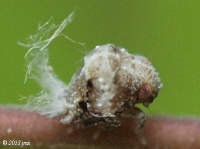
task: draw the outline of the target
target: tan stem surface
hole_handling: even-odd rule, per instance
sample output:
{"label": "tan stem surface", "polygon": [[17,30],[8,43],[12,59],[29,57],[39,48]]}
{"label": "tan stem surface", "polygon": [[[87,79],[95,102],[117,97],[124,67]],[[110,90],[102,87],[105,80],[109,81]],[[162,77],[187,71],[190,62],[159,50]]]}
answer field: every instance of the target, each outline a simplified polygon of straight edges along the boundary
{"label": "tan stem surface", "polygon": [[82,146],[88,148],[92,147],[107,148],[132,148],[137,147],[143,149],[169,149],[196,149],[200,148],[200,119],[175,118],[163,116],[153,117],[148,117],[144,129],[144,135],[147,140],[147,145],[142,145],[140,139],[134,132],[135,125],[136,123],[134,119],[128,118],[122,120],[122,124],[120,127],[110,130],[104,130],[97,126],[81,129],[75,129],[76,125],[72,124],[68,125],[61,124],[58,117],[53,119],[47,118],[36,113],[15,109],[4,108],[0,108],[0,144],[2,145],[3,140],[14,140],[29,141],[32,146],[39,146],[43,145],[48,146],[60,146],[61,148],[66,146]]}

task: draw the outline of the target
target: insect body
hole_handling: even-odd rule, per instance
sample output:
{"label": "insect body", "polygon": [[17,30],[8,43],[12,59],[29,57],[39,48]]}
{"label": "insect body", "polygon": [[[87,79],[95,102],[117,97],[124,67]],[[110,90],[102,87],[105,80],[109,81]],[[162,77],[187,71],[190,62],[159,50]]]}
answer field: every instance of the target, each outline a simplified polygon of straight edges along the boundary
{"label": "insect body", "polygon": [[91,125],[97,123],[104,123],[106,127],[115,127],[120,125],[120,120],[121,114],[130,110],[138,113],[139,109],[134,106],[138,103],[143,103],[144,106],[148,106],[153,100],[157,95],[161,86],[160,81],[158,74],[155,69],[150,62],[146,58],[142,56],[129,54],[124,48],[118,48],[111,44],[106,45],[98,46],[88,55],[84,59],[84,65],[77,73],[73,78],[67,91],[69,95],[65,97],[67,102],[71,102],[74,106],[70,108],[66,106],[66,112],[63,116],[62,122],[67,123],[71,121],[83,121],[85,125]]}

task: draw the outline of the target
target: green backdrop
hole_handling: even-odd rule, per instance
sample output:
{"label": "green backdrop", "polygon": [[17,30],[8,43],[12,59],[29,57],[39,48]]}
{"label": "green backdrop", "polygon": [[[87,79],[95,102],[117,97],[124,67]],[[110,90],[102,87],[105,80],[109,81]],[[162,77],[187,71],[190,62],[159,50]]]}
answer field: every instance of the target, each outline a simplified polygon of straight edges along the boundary
{"label": "green backdrop", "polygon": [[69,1],[25,0],[2,0],[0,3],[0,57],[0,69],[1,67],[0,80],[1,85],[0,94],[0,104],[24,104],[27,100],[18,100],[23,96],[27,96],[31,94],[37,93],[40,89],[34,81],[30,80],[25,84],[23,83],[26,69],[24,55],[27,49],[18,45],[17,41],[26,42],[30,34],[34,34],[37,28],[39,23],[44,23],[52,17],[54,23],[59,23],[74,10],[76,10],[75,19],[63,32],[76,41],[84,42],[86,51],[79,45],[73,43],[61,37],[56,39],[50,46],[51,62],[56,72],[63,81],[69,82],[75,71],[82,65],[81,61],[83,56],[97,45],[109,43],[113,43],[118,46],[125,47],[129,52],[143,55],[150,59],[159,72],[162,81],[164,85],[158,97],[150,107],[150,111],[144,108],[146,112],[152,114],[175,115],[200,115],[200,101],[198,96],[200,88],[200,72],[199,68],[200,62],[199,52],[200,48],[200,1],[196,0],[189,1],[185,0],[180,1],[178,0],[155,0],[149,1],[129,0],[125,1],[115,0],[73,0]]}

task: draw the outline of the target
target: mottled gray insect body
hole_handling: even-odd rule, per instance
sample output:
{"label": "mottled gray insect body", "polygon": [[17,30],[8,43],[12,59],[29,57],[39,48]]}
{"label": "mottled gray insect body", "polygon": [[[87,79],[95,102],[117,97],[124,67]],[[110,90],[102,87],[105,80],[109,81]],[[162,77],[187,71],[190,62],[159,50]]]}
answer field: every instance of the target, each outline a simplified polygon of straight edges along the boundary
{"label": "mottled gray insect body", "polygon": [[112,123],[116,122],[116,125],[118,125],[121,114],[129,110],[134,110],[138,111],[134,104],[142,103],[147,107],[153,100],[156,97],[161,86],[160,80],[157,73],[155,69],[152,65],[146,58],[142,56],[129,54],[124,48],[118,48],[111,44],[106,45],[98,46],[88,55],[84,57],[84,65],[73,78],[71,83],[69,84],[69,88],[68,92],[71,92],[70,96],[66,97],[66,100],[72,101],[75,106],[74,109],[68,109],[62,121],[63,122],[80,120],[85,121],[94,119],[94,124],[100,120],[101,123],[108,121]]}

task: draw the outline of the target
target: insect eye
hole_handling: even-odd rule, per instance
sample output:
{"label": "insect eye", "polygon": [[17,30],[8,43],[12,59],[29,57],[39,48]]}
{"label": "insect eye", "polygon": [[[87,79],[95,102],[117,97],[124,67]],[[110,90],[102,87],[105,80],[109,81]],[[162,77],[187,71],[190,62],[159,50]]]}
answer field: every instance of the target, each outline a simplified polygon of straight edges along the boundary
{"label": "insect eye", "polygon": [[145,99],[148,99],[153,93],[153,88],[150,84],[146,83],[144,84],[143,84],[139,90],[138,96],[139,100],[143,100],[145,103]]}

